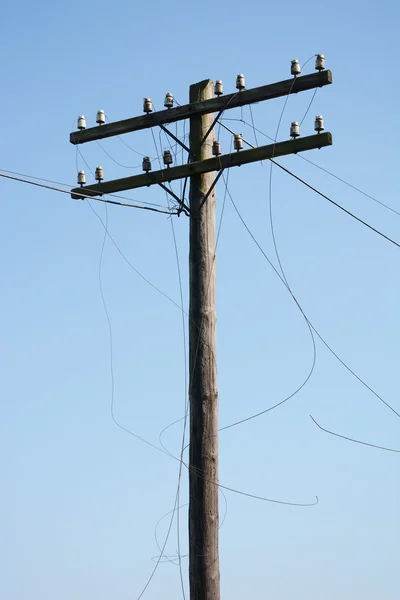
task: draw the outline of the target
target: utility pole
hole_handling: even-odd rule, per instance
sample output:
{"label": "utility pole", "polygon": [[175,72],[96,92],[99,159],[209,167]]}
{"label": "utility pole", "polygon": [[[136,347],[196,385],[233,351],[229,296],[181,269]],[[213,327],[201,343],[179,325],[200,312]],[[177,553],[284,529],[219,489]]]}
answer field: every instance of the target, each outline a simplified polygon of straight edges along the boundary
{"label": "utility pole", "polygon": [[[189,358],[190,440],[189,463],[189,572],[191,600],[219,600],[220,579],[218,545],[219,514],[218,509],[218,404],[216,361],[216,269],[215,216],[216,208],[215,187],[202,207],[203,202],[215,179],[214,172],[190,176],[190,296],[189,319]],[[202,161],[212,157],[212,144],[214,140],[213,113],[190,118],[190,149],[197,160]],[[190,103],[213,98],[213,81],[207,80],[190,86]]]}
{"label": "utility pole", "polygon": [[[214,89],[212,81],[206,80],[190,86],[190,104],[157,112],[147,111],[146,115],[87,129],[81,125],[79,131],[70,134],[71,144],[79,144],[152,127],[159,127],[188,151],[188,163],[151,172],[143,161],[144,174],[75,188],[70,192],[73,199],[88,198],[157,184],[174,197],[179,206],[178,215],[182,211],[190,217],[190,258],[189,357],[190,378],[189,383],[190,418],[189,487],[189,566],[190,600],[220,600],[220,583],[218,537],[219,520],[218,501],[218,402],[216,352],[216,247],[215,235],[216,183],[225,169],[250,163],[332,145],[331,133],[322,133],[323,122],[316,135],[298,138],[299,132],[294,128],[293,139],[243,151],[221,155],[213,154],[214,126],[225,110],[332,84],[332,72],[324,70],[324,59],[318,54],[316,64],[317,73],[298,77],[299,71],[292,71],[295,78],[249,90],[242,89],[234,94],[213,97]],[[164,125],[185,119],[190,119],[189,148],[175,137]],[[190,178],[189,203],[175,195],[165,184],[181,178]]]}

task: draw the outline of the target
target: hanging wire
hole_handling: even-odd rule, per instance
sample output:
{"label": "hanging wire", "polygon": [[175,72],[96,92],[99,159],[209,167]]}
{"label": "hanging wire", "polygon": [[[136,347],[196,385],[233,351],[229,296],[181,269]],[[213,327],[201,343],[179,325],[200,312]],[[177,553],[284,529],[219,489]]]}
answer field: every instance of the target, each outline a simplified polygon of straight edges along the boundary
{"label": "hanging wire", "polygon": [[321,426],[312,415],[309,415],[311,419],[318,428],[324,432],[342,439],[363,445],[382,450],[396,453],[400,453],[400,450],[369,443],[349,437],[343,435],[329,430]]}
{"label": "hanging wire", "polygon": [[347,371],[351,374],[367,389],[390,410],[400,418],[400,413],[386,401],[370,386],[349,367],[340,357],[327,342],[312,323],[306,315],[290,287],[288,287],[283,277],[275,267],[250,229],[245,221],[231,195],[230,194],[230,199],[239,218],[253,241],[262,254],[281,281],[285,286],[304,317],[310,325],[313,331],[325,346]]}
{"label": "hanging wire", "polygon": [[275,165],[284,171],[316,193],[325,199],[356,220],[368,228],[396,246],[400,248],[400,244],[377,229],[369,224],[365,221],[358,217],[353,213],[342,206],[327,196],[301,178],[296,175],[275,161],[273,161]]}
{"label": "hanging wire", "polygon": [[377,203],[395,214],[400,216],[400,212],[397,211],[388,205],[369,194],[338,176],[327,169],[321,166],[310,160],[301,154],[297,154],[298,157],[312,165],[322,171],[344,184],[361,194]]}
{"label": "hanging wire", "polygon": [[[143,210],[145,210],[169,215],[178,214],[177,212],[173,212],[162,210],[155,208],[147,206],[141,206],[133,204],[110,200],[103,198],[94,197],[84,193],[75,192],[73,193],[83,199],[91,199],[101,203],[110,204]],[[12,180],[42,188],[51,190],[66,194],[71,195],[70,191],[43,184],[37,182],[31,181],[17,177],[0,173],[0,177],[7,179]]]}
{"label": "hanging wire", "polygon": [[305,119],[308,114],[311,107],[313,103],[318,90],[318,88],[315,88],[310,101],[306,110],[300,122],[300,127],[301,127]]}
{"label": "hanging wire", "polygon": [[[227,176],[225,184],[225,189],[221,211],[221,213],[217,231],[215,252],[214,257],[216,254],[219,242],[223,220],[225,212],[227,195],[228,195],[228,184],[230,171],[228,170]],[[168,450],[163,443],[162,438],[165,432],[172,427],[178,423],[185,419],[185,416],[180,418],[169,424],[160,431],[159,436],[159,442],[162,448],[168,453]],[[230,153],[232,149],[232,139],[230,145]],[[189,446],[185,446],[184,450],[185,449]],[[221,431],[221,429],[218,430]]]}
{"label": "hanging wire", "polygon": [[137,169],[141,168],[141,165],[135,165],[133,166],[129,165],[125,165],[117,161],[104,147],[98,140],[95,140],[97,144],[102,150],[114,163],[123,168],[128,169]]}
{"label": "hanging wire", "polygon": [[[297,153],[295,156],[303,160],[334,178],[366,197],[392,212],[400,216],[400,212],[379,200],[375,197],[369,194],[358,187],[354,185],[335,174],[329,170],[321,166],[307,158],[301,153]],[[235,121],[240,122],[247,126],[252,128],[252,124],[240,119],[232,119],[224,118],[223,121]],[[257,132],[271,141],[274,141],[274,138],[273,138],[258,128],[254,127]]]}
{"label": "hanging wire", "polygon": [[[187,419],[189,406],[189,402],[187,394],[188,384],[187,348],[186,335],[185,317],[183,289],[180,262],[175,230],[173,220],[171,220],[171,226],[177,269],[178,275],[180,296],[183,338],[184,368],[184,383],[185,395],[184,408],[185,414],[182,435],[181,451],[178,476],[177,493],[177,504],[179,507],[180,497],[180,493],[182,477],[182,469],[183,463],[182,459],[183,449],[185,445],[186,435]],[[178,508],[176,512],[177,520],[177,532],[178,560],[181,588],[183,599],[185,600],[186,596],[183,576],[181,556],[180,537],[180,512]],[[157,147],[153,129],[151,130],[155,147],[157,154]],[[173,154],[173,149],[168,135],[164,132],[164,134],[168,139],[170,145]],[[167,191],[166,194],[168,206],[170,205],[169,197]],[[171,527],[173,520],[175,511],[172,511],[171,522]],[[161,134],[160,136],[160,149],[162,153]]]}
{"label": "hanging wire", "polygon": [[[312,329],[311,333],[314,347],[315,347],[315,341],[312,332],[313,331],[328,349],[347,370],[393,412],[400,417],[399,413],[356,374],[333,350],[319,333],[308,319],[289,286],[281,265],[279,254],[277,251],[276,243],[274,239],[274,244],[279,264],[282,272],[282,277],[278,272],[257,241],[251,232],[237,208],[237,206],[233,203],[236,211],[242,222],[250,235],[271,266],[287,288],[293,299],[306,320],[306,322]],[[283,114],[288,99],[286,99],[280,118],[274,142],[275,144]],[[271,198],[271,189],[272,165],[271,163],[270,180],[270,200]],[[270,209],[271,223],[271,227],[273,231],[272,213]],[[390,239],[388,240],[397,245],[397,243]],[[375,231],[385,237],[381,232]],[[270,161],[277,165],[279,165],[274,161]],[[231,194],[230,196],[232,203],[233,201]]]}

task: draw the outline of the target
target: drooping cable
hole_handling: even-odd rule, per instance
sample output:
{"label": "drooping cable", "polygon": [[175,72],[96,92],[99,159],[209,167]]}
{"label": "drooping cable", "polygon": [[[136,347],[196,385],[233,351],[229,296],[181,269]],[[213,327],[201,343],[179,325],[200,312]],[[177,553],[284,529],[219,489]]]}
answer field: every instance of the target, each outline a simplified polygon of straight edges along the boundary
{"label": "drooping cable", "polygon": [[[327,348],[344,367],[361,383],[393,412],[400,417],[400,414],[376,392],[349,367],[333,350],[308,319],[304,313],[297,300],[288,286],[286,280],[280,277],[295,301],[305,318],[307,323],[309,324],[314,332]],[[278,276],[280,275],[271,262],[245,223],[236,206],[234,205],[237,213],[253,240],[256,244]],[[272,162],[282,168],[280,164],[275,161],[270,161]],[[389,240],[397,244],[394,240]],[[292,174],[288,169],[288,173]],[[259,130],[261,134],[264,133]]]}
{"label": "drooping cable", "polygon": [[324,432],[342,439],[359,444],[386,451],[397,453],[400,453],[400,450],[382,446],[366,442],[337,433],[329,430],[321,426],[312,415],[309,415],[312,420],[317,427]]}
{"label": "drooping cable", "polygon": [[307,108],[300,122],[300,127],[301,127],[305,119],[308,114],[309,110],[310,110],[313,103],[318,90],[318,88],[315,88]]}
{"label": "drooping cable", "polygon": [[[400,212],[396,210],[370,194],[366,192],[330,171],[307,158],[301,153],[297,153],[296,156],[322,171],[354,190],[392,212],[400,217]],[[249,127],[253,128],[252,124],[240,119],[232,119],[224,118],[223,121],[235,121],[240,122]],[[273,138],[261,130],[254,126],[255,131],[271,141],[274,141],[274,138]]]}
{"label": "drooping cable", "polygon": [[307,182],[274,160],[273,163],[281,169],[297,180],[310,189],[353,218],[383,238],[400,248],[400,243],[399,243],[386,235],[365,221],[357,216],[353,213],[339,204]]}
{"label": "drooping cable", "polygon": [[[75,192],[73,193],[83,199],[89,199],[108,204],[111,204],[155,212],[168,215],[177,214],[176,212],[170,212],[163,210],[158,209],[148,206],[141,206],[134,204],[124,203],[104,198],[94,197],[90,195],[83,193]],[[69,190],[64,190],[60,188],[53,186],[47,185],[36,181],[32,181],[15,176],[8,175],[4,173],[0,173],[0,177],[11,180],[23,183],[28,184],[41,188],[47,189],[58,192],[66,194],[70,196],[72,192]]]}
{"label": "drooping cable", "polygon": [[294,301],[311,327],[313,331],[325,346],[347,371],[351,374],[382,403],[390,410],[400,418],[400,413],[381,396],[348,366],[333,349],[308,318],[291,289],[286,286],[286,282],[273,264],[252,232],[245,221],[231,195],[230,194],[230,199],[239,218],[253,241],[262,254],[281,281],[287,288]]}
{"label": "drooping cable", "polygon": [[104,147],[98,140],[95,140],[97,144],[108,157],[116,164],[120,167],[127,169],[138,169],[142,166],[140,165],[135,165],[133,166],[129,165],[125,165],[116,160]]}
{"label": "drooping cable", "polygon": [[338,176],[327,169],[321,166],[310,160],[301,154],[300,153],[295,156],[297,156],[308,163],[329,175],[354,190],[377,203],[400,217],[400,212],[395,210],[395,209],[386,204],[369,194]]}
{"label": "drooping cable", "polygon": [[[180,502],[180,493],[182,477],[183,457],[183,449],[185,445],[187,422],[189,403],[187,394],[188,384],[187,350],[186,333],[185,316],[183,290],[180,262],[175,230],[173,220],[171,220],[171,226],[177,269],[178,275],[181,306],[182,327],[183,335],[184,372],[184,387],[185,391],[184,408],[184,419],[179,467],[177,489],[177,500],[176,505],[179,506]],[[177,533],[178,561],[180,577],[180,582],[183,599],[186,600],[186,596],[183,576],[181,556],[180,531],[180,512],[179,509],[176,511],[172,511],[171,522],[171,528],[175,512],[177,517]],[[152,128],[152,134],[155,147],[157,154],[157,146],[153,130]],[[171,149],[172,154],[174,152],[169,138],[165,132],[163,133],[168,139]],[[170,202],[167,192],[166,192],[168,207]],[[160,149],[162,150],[161,134],[160,136]]]}

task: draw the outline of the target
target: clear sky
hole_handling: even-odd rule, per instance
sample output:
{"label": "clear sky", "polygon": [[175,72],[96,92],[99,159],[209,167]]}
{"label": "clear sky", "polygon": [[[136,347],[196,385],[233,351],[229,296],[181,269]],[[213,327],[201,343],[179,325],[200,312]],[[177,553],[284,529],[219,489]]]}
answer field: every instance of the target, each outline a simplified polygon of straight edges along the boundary
{"label": "clear sky", "polygon": [[[1,179],[1,321],[0,520],[0,597],[5,600],[135,600],[145,585],[159,552],[153,535],[156,522],[174,506],[178,463],[117,428],[111,419],[110,339],[97,277],[104,228],[85,202],[73,201],[68,196]],[[236,74],[244,72],[248,88],[288,78],[291,58],[303,63],[316,52],[324,53],[335,84],[319,90],[302,126],[302,135],[312,134],[314,115],[322,113],[334,147],[308,153],[306,157],[400,211],[398,191],[399,5],[393,0],[370,4],[360,1],[316,2],[171,2],[83,1],[30,3],[25,0],[4,6],[0,29],[2,68],[0,168],[75,184],[77,154],[68,137],[81,112],[92,125],[99,107],[113,120],[142,114],[142,98],[149,95],[159,109],[167,90],[186,103],[190,84],[208,77],[223,80],[226,92],[234,91]],[[259,496],[305,504],[319,497],[319,505],[306,508],[276,505],[227,492],[227,513],[220,534],[222,597],[315,600],[395,600],[399,589],[399,455],[355,444],[321,432],[308,415],[330,430],[376,444],[400,449],[400,419],[360,383],[317,341],[317,364],[309,383],[294,398],[270,413],[221,433],[220,483]],[[271,197],[277,243],[289,283],[312,322],[339,356],[387,402],[399,410],[399,250],[285,174],[274,169]],[[304,321],[287,292],[245,230],[227,198],[218,252],[218,367],[221,427],[269,407],[294,391],[306,378],[313,360],[312,342]],[[185,391],[181,311],[136,274],[108,240],[103,253],[102,282],[112,327],[116,418],[126,428],[157,445],[160,430],[184,414]],[[179,286],[170,219],[160,214],[109,206],[109,231],[134,268],[179,304]],[[269,218],[268,163],[232,169],[228,187],[246,222],[275,265]],[[400,217],[293,155],[280,162],[388,235],[400,242]],[[143,598],[181,598],[178,566],[162,563]],[[96,143],[83,145],[82,154],[92,169],[102,163],[107,180],[141,171],[117,166]],[[256,128],[274,136],[284,98],[252,107]],[[287,140],[291,121],[303,119],[312,91],[289,98],[278,137]],[[174,222],[187,309],[188,218],[182,216]],[[116,161],[132,168],[142,159],[115,138],[101,144]],[[137,153],[156,154],[149,131],[125,137]],[[166,205],[162,190],[150,188],[126,194],[133,199]],[[162,441],[172,453],[179,453],[180,423],[167,431]],[[187,554],[186,508],[181,509],[181,551]],[[254,131],[242,122],[229,123],[254,143]],[[225,116],[250,121],[249,108],[232,110]],[[177,535],[174,523],[166,552],[176,556]],[[167,517],[157,527],[161,544],[168,528]],[[224,195],[223,181],[217,188],[219,216]],[[92,203],[101,218],[105,217],[104,205]],[[220,134],[225,153],[231,140]],[[186,585],[188,558],[182,559]],[[77,164],[91,177],[80,156]],[[185,472],[182,502],[188,491]],[[303,70],[313,72],[313,60]],[[221,496],[221,518],[226,504]]]}

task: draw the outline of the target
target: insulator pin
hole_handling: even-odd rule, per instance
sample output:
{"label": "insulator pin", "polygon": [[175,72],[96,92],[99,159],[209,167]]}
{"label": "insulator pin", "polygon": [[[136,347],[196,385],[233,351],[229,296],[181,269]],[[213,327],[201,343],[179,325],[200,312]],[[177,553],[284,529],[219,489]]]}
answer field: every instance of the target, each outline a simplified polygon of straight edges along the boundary
{"label": "insulator pin", "polygon": [[223,85],[222,80],[216,80],[214,88],[214,92],[216,96],[219,96],[223,94]]}
{"label": "insulator pin", "polygon": [[239,150],[243,149],[243,140],[241,134],[235,134],[234,137],[234,149],[237,151],[241,151]]}
{"label": "insulator pin", "polygon": [[301,68],[299,63],[297,59],[295,59],[291,61],[291,74],[294,76],[296,76],[300,74],[301,72]]}
{"label": "insulator pin", "polygon": [[165,97],[164,104],[165,107],[168,108],[172,108],[174,103],[174,98],[172,94],[173,93],[167,93]]}
{"label": "insulator pin", "polygon": [[292,137],[294,139],[300,136],[300,127],[298,123],[298,122],[295,121],[291,123],[290,132],[290,137]]}
{"label": "insulator pin", "polygon": [[100,182],[103,180],[104,180],[104,174],[103,169],[101,166],[97,166],[95,172],[95,179]]}
{"label": "insulator pin", "polygon": [[215,140],[212,145],[212,153],[214,156],[218,156],[221,155],[221,145],[219,141]]}
{"label": "insulator pin", "polygon": [[144,157],[142,163],[142,169],[144,172],[148,172],[152,170],[151,162],[149,157]]}
{"label": "insulator pin", "polygon": [[150,98],[144,98],[143,103],[143,112],[148,113],[146,114],[153,112],[153,106],[152,102]]}
{"label": "insulator pin", "polygon": [[104,110],[98,110],[97,112],[96,119],[96,123],[100,125],[103,125],[105,122],[105,114]]}
{"label": "insulator pin", "polygon": [[165,150],[163,154],[163,158],[164,166],[165,164],[168,168],[172,163],[173,161],[171,153],[169,150]]}
{"label": "insulator pin", "polygon": [[239,74],[236,79],[236,88],[240,91],[244,90],[245,88],[245,79],[243,74]]}
{"label": "insulator pin", "polygon": [[325,69],[325,56],[322,54],[317,54],[316,56],[315,65],[315,69],[319,71],[321,71]]}
{"label": "insulator pin", "polygon": [[315,117],[314,126],[314,130],[318,132],[319,133],[325,129],[324,125],[324,121],[322,115],[318,115]]}

